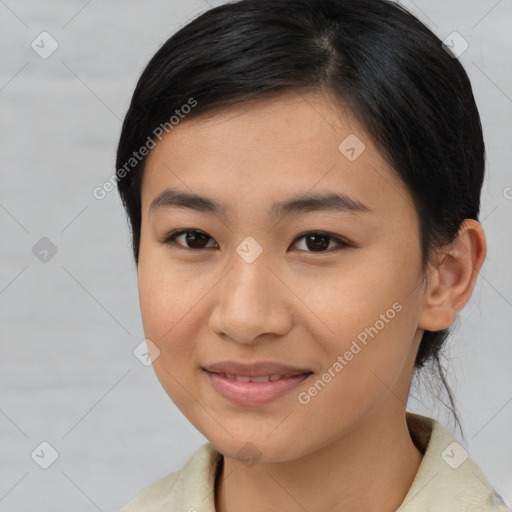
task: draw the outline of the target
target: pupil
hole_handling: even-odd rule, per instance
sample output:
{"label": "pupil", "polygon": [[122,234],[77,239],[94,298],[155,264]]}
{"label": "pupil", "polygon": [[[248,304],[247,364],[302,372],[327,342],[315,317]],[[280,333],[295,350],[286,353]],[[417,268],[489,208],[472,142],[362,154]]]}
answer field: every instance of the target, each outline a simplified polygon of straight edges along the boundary
{"label": "pupil", "polygon": [[[326,249],[329,244],[329,240],[328,242],[329,237],[325,235],[310,235],[306,237],[306,246],[307,244],[308,249],[312,250],[319,249]],[[313,240],[313,244],[308,243],[311,240]],[[324,243],[319,243],[319,242],[323,242]]]}
{"label": "pupil", "polygon": [[[205,241],[207,237],[202,233],[197,232],[195,231],[191,231],[193,232],[188,232],[186,236],[186,241],[189,246],[195,248],[202,248],[201,241],[201,237],[203,242]],[[199,244],[196,243],[199,241]]]}

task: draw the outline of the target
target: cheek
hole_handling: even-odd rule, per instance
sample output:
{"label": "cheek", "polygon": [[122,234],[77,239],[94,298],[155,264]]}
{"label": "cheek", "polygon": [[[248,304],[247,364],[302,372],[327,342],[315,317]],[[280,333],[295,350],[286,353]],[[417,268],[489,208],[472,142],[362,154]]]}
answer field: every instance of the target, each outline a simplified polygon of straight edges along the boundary
{"label": "cheek", "polygon": [[138,276],[139,297],[145,337],[151,340],[159,350],[158,356],[152,363],[153,369],[164,390],[174,403],[188,416],[193,403],[190,399],[190,393],[194,394],[194,375],[192,365],[194,356],[197,322],[193,322],[194,305],[198,300],[197,294],[191,294],[182,275],[160,265],[156,258],[149,258],[145,256],[139,257]]}
{"label": "cheek", "polygon": [[140,306],[145,337],[151,340],[160,350],[160,354],[153,364],[156,373],[167,391],[180,385],[171,378],[171,374],[181,381],[186,377],[186,369],[190,367],[195,347],[194,343],[199,325],[194,319],[199,301],[204,292],[194,284],[187,280],[184,272],[178,272],[156,253],[142,250],[139,257],[138,274],[138,285]]}
{"label": "cheek", "polygon": [[342,432],[349,432],[365,417],[390,400],[398,405],[406,401],[407,390],[403,385],[410,360],[411,327],[405,308],[399,312],[384,326],[373,319],[372,315],[368,316],[367,327],[362,329],[358,326],[352,327],[355,335],[337,339],[323,346],[328,353],[325,365],[308,388],[304,388],[299,399],[299,412],[303,409],[304,421],[300,423],[300,435],[308,439],[318,438],[318,423],[310,418],[321,418],[322,428],[325,435],[335,438]]}
{"label": "cheek", "polygon": [[406,269],[397,258],[391,258],[388,266],[383,259],[373,265],[368,262],[360,267],[353,265],[348,273],[339,272],[328,287],[319,287],[312,282],[309,287],[304,287],[303,293],[308,289],[312,291],[310,304],[322,322],[312,335],[328,357],[323,357],[326,387],[332,391],[324,393],[322,383],[318,387],[324,397],[317,401],[327,407],[331,399],[335,408],[349,405],[356,408],[368,405],[390,389],[394,389],[404,370],[408,368],[414,355],[411,351],[416,331],[419,307],[419,293],[410,293],[416,284],[414,268]]}
{"label": "cheek", "polygon": [[187,323],[189,314],[200,297],[200,290],[196,282],[192,283],[187,272],[169,263],[168,259],[162,254],[160,249],[146,248],[141,243],[141,251],[139,256],[138,275],[138,289],[142,318],[146,335],[151,335],[162,341],[173,336],[174,329]]}
{"label": "cheek", "polygon": [[412,297],[407,297],[408,283],[413,277],[405,275],[405,271],[385,265],[382,258],[374,262],[369,258],[360,257],[354,252],[353,260],[348,258],[339,267],[304,275],[289,276],[287,280],[295,295],[301,298],[303,304],[295,310],[303,312],[303,317],[295,320],[315,328],[315,338],[329,347],[337,350],[348,349],[351,341],[357,337],[362,343],[371,336],[388,332],[394,328],[405,316],[402,311]]}

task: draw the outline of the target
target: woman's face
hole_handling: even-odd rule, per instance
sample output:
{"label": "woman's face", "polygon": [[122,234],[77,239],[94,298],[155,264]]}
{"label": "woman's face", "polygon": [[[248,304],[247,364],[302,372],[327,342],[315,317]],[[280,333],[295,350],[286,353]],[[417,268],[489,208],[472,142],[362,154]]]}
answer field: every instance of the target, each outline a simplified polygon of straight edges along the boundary
{"label": "woman's face", "polygon": [[[219,111],[215,116],[184,120],[164,137],[148,156],[142,187],[142,221],[138,276],[141,309],[145,336],[153,343],[154,370],[167,393],[184,414],[220,452],[232,458],[259,458],[271,462],[297,459],[352,435],[365,422],[404,410],[421,330],[423,291],[417,214],[409,195],[360,126],[340,110],[329,96],[318,93],[286,93],[275,99],[259,100]],[[175,230],[187,231],[166,242],[166,237]],[[196,200],[183,198],[194,193]]]}

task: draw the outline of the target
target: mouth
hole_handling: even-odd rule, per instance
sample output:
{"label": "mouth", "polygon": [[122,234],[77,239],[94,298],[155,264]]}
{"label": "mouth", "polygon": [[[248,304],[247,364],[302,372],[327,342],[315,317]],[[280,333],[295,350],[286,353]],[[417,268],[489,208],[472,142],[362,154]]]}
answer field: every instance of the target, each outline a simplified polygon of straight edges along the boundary
{"label": "mouth", "polygon": [[272,363],[259,363],[251,365],[243,365],[227,362],[208,366],[202,368],[215,391],[225,399],[240,406],[253,407],[261,406],[272,402],[282,397],[312,375],[313,371]]}
{"label": "mouth", "polygon": [[267,382],[271,381],[274,382],[278,380],[294,377],[302,374],[294,375],[281,375],[277,374],[264,376],[254,377],[243,375],[226,374],[222,373],[218,373],[216,374],[231,380],[235,380],[239,382]]}

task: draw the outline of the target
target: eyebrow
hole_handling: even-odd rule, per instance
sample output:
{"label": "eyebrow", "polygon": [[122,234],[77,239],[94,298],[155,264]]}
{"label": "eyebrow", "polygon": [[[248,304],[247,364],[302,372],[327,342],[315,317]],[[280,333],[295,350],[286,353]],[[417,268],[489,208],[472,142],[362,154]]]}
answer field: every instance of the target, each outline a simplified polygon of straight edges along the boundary
{"label": "eyebrow", "polygon": [[[286,200],[273,203],[268,212],[269,216],[279,218],[289,214],[297,214],[309,212],[328,211],[358,213],[368,213],[373,211],[370,207],[358,200],[343,194],[328,192],[328,193],[297,196]],[[211,198],[166,187],[152,202],[149,208],[149,213],[172,208],[184,208],[227,217],[228,209],[225,205]]]}

